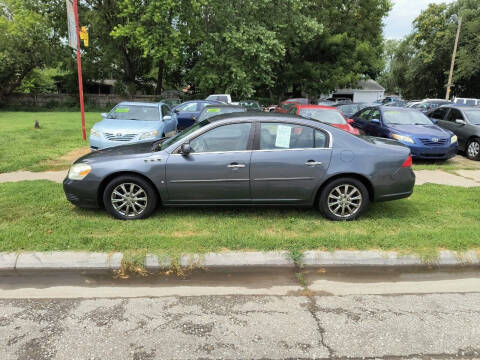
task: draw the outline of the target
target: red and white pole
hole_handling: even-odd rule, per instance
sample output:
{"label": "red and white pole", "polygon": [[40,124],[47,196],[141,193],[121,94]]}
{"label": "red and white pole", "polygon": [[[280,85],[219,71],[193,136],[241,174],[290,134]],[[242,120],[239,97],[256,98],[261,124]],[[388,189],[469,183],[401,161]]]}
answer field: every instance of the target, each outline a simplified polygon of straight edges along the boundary
{"label": "red and white pole", "polygon": [[79,34],[80,30],[79,22],[78,9],[78,0],[73,0],[73,4],[75,19],[76,32],[77,40],[77,65],[78,75],[79,95],[81,115],[82,131],[82,138],[85,142],[86,138],[85,116],[84,109],[83,86],[82,73],[82,68],[80,48],[80,38]]}

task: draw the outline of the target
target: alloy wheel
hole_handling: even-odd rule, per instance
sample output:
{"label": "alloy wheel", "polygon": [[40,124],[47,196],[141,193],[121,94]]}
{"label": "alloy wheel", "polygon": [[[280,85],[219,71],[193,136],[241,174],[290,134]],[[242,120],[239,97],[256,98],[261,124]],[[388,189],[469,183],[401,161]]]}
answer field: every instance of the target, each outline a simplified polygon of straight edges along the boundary
{"label": "alloy wheel", "polygon": [[328,195],[328,207],[331,212],[335,215],[342,218],[347,218],[353,216],[361,207],[363,199],[362,195],[360,191],[356,186],[349,184],[343,184],[332,189]]}
{"label": "alloy wheel", "polygon": [[127,217],[135,217],[139,215],[146,209],[148,201],[148,197],[146,191],[142,187],[137,184],[133,183],[123,183],[114,188],[111,194],[111,203],[114,209],[120,214]]}
{"label": "alloy wheel", "polygon": [[469,145],[467,150],[469,157],[473,158],[477,157],[480,151],[480,146],[479,142],[475,141],[471,141]]}

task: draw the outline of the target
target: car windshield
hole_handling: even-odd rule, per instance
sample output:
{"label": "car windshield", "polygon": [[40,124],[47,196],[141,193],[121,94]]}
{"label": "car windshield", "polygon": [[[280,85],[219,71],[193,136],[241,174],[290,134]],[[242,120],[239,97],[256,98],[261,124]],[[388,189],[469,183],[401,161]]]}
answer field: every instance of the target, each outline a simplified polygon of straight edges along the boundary
{"label": "car windshield", "polygon": [[174,143],[184,138],[198,129],[211,123],[207,120],[203,120],[203,121],[196,123],[183,131],[178,133],[174,136],[163,141],[155,149],[156,151],[165,149]]}
{"label": "car windshield", "polygon": [[407,125],[431,125],[433,124],[429,118],[421,112],[415,111],[388,110],[384,112],[384,121],[386,124]]}
{"label": "car windshield", "polygon": [[203,110],[200,115],[198,119],[199,123],[200,122],[206,119],[223,114],[233,113],[238,112],[244,112],[247,110],[246,109],[238,107],[237,108],[233,107],[208,107]]}
{"label": "car windshield", "polygon": [[470,122],[472,124],[476,125],[480,125],[480,110],[466,110],[464,112],[467,118]]}
{"label": "car windshield", "polygon": [[119,105],[110,112],[108,116],[109,119],[124,120],[130,120],[153,121],[159,121],[160,117],[159,108],[156,106],[127,105]]}
{"label": "car windshield", "polygon": [[300,116],[314,120],[320,121],[325,123],[334,124],[346,124],[346,121],[342,115],[336,110],[322,109],[306,108],[304,109],[300,109],[299,114]]}

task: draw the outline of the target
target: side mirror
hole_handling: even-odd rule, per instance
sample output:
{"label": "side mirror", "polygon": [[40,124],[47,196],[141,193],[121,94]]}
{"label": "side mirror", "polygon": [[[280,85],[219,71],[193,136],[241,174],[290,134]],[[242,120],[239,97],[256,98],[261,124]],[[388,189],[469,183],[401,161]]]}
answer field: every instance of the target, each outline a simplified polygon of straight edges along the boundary
{"label": "side mirror", "polygon": [[164,116],[163,117],[163,121],[167,121],[171,120],[172,117],[170,115],[166,115]]}
{"label": "side mirror", "polygon": [[369,121],[371,122],[370,123],[377,125],[380,125],[380,120],[378,119],[373,119]]}
{"label": "side mirror", "polygon": [[181,149],[180,150],[182,154],[183,155],[187,155],[191,152],[191,148],[189,143],[185,143],[181,145]]}
{"label": "side mirror", "polygon": [[108,114],[106,113],[101,113],[101,117],[103,118],[107,118]]}
{"label": "side mirror", "polygon": [[466,125],[466,122],[464,120],[460,119],[456,119],[455,122],[457,124],[462,125]]}

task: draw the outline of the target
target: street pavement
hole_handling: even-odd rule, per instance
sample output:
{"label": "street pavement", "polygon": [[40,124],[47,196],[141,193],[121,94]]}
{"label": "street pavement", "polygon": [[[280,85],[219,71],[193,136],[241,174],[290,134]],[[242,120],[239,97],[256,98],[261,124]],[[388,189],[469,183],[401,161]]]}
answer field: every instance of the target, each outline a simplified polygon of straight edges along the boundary
{"label": "street pavement", "polygon": [[480,275],[477,268],[460,271],[392,271],[317,269],[301,271],[292,269],[251,271],[247,273],[229,272],[191,274],[185,280],[166,275],[144,278],[115,279],[104,276],[73,274],[29,274],[0,276],[0,359],[119,359],[286,359],[291,358],[314,359],[480,359]]}

